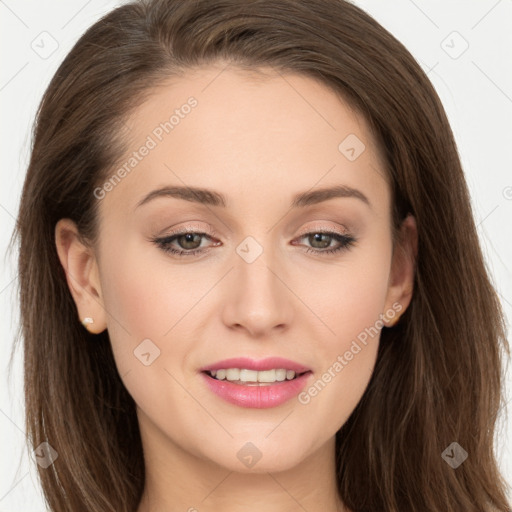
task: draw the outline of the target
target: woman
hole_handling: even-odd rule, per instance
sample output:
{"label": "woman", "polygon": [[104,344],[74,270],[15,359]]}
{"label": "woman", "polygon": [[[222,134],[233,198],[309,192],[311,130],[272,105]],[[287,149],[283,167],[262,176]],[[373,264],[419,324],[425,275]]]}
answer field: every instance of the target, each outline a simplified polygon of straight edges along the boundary
{"label": "woman", "polygon": [[466,185],[451,130],[434,88],[406,49],[362,10],[343,0],[209,1],[146,0],[119,7],[91,27],[70,52],[47,89],[39,111],[32,154],[22,196],[17,229],[20,242],[20,296],[25,356],[27,428],[30,444],[41,449],[40,479],[51,510],[146,511],[173,510],[506,511],[509,507],[493,451],[494,426],[501,399],[500,349],[508,350],[501,308],[483,262]]}

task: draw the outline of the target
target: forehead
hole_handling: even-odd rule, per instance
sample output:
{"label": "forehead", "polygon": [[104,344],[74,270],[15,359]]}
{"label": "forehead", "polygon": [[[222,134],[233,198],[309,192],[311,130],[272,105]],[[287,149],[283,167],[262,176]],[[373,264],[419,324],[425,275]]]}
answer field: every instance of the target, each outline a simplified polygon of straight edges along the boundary
{"label": "forehead", "polygon": [[123,179],[108,194],[102,208],[114,203],[127,212],[134,209],[141,197],[152,189],[169,184],[206,187],[224,191],[227,197],[244,195],[245,201],[261,202],[262,196],[282,202],[284,191],[290,198],[297,192],[317,186],[340,184],[368,189],[380,188],[382,197],[373,199],[385,209],[385,174],[376,143],[363,118],[326,85],[304,75],[278,72],[268,69],[248,71],[224,64],[188,70],[181,76],[174,76],[151,91],[144,102],[134,110],[126,121],[129,151],[121,158],[113,172],[124,165]]}

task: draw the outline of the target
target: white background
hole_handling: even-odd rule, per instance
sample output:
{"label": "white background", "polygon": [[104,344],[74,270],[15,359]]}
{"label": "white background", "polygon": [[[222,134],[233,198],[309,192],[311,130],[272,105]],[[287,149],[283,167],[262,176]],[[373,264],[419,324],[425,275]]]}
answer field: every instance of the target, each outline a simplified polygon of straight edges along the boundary
{"label": "white background", "polygon": [[[511,241],[512,201],[512,28],[512,0],[428,0],[356,0],[356,4],[364,8],[405,45],[428,74],[442,100],[453,128],[472,197],[474,212],[483,248],[510,326],[512,315],[512,245]],[[74,0],[65,2],[32,0],[0,0],[0,16],[2,63],[0,74],[1,130],[0,246],[3,255],[15,223],[21,190],[29,157],[30,131],[38,103],[53,74],[80,35],[102,15],[114,8],[120,2],[95,0]],[[1,344],[0,349],[1,380],[0,385],[0,512],[44,511],[45,507],[23,434],[22,354],[17,352],[14,362],[12,379],[8,379],[7,370],[15,328],[19,319],[16,298],[17,274],[14,254],[3,258],[0,279]],[[507,481],[512,484],[512,422],[505,417],[503,409],[499,427],[497,446],[498,459]],[[44,59],[31,48],[47,37],[46,50],[51,49],[51,40],[43,32],[49,33],[59,47]],[[507,400],[512,407],[512,371],[507,369]]]}

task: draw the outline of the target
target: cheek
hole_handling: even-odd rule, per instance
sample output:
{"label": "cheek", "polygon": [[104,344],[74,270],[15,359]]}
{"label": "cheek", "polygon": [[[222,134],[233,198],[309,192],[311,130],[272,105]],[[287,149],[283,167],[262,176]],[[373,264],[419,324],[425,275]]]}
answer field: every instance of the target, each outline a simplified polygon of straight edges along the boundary
{"label": "cheek", "polygon": [[339,290],[335,303],[337,308],[332,313],[335,330],[344,340],[355,337],[366,328],[373,327],[383,311],[387,292],[388,278],[388,267],[377,263],[372,266],[354,269],[344,277],[343,281],[339,286]]}
{"label": "cheek", "polygon": [[[172,417],[162,411],[163,402],[173,410],[186,405],[190,407],[190,397],[173,379],[174,374],[181,381],[181,376],[176,373],[173,361],[185,361],[190,348],[188,339],[180,329],[186,326],[186,314],[200,298],[200,289],[196,293],[190,290],[190,274],[186,277],[175,270],[162,258],[155,258],[155,254],[148,254],[145,248],[127,248],[122,258],[104,259],[102,272],[105,277],[102,287],[106,309],[109,313],[108,330],[117,369],[128,391],[139,407],[157,417],[162,417],[165,422],[172,422]],[[172,340],[172,353],[168,348]]]}
{"label": "cheek", "polygon": [[[190,275],[177,271],[161,257],[155,258],[154,248],[152,254],[144,247],[125,247],[122,257],[102,258],[102,290],[105,308],[108,313],[108,330],[120,375],[132,368],[142,366],[135,356],[134,352],[144,340],[149,339],[162,353],[166,342],[179,327],[173,328],[199,300],[201,290],[192,289],[190,285]],[[180,352],[179,340],[174,340],[173,351]]]}
{"label": "cheek", "polygon": [[384,311],[385,303],[388,290],[388,284],[391,259],[391,243],[384,237],[380,238],[374,237],[371,242],[361,246],[346,256],[340,263],[329,268],[322,275],[318,275],[317,284],[324,283],[322,293],[319,287],[304,288],[304,292],[312,304],[316,304],[318,314],[330,329],[332,336],[325,336],[327,350],[332,355],[333,351],[348,350],[347,344],[367,329],[380,325],[381,315]]}
{"label": "cheek", "polygon": [[124,238],[123,253],[105,257],[102,267],[102,273],[105,277],[104,289],[104,297],[106,308],[113,318],[111,322],[117,330],[116,320],[123,324],[129,332],[137,336],[141,336],[161,338],[200,298],[207,284],[197,279],[197,275],[193,265],[181,265],[167,256],[148,241],[141,241],[140,237],[133,235],[127,244],[126,240],[130,238],[127,234]]}
{"label": "cheek", "polygon": [[323,303],[319,306],[318,315],[332,331],[321,338],[314,349],[323,365],[317,370],[315,379],[298,400],[309,409],[311,417],[324,419],[333,433],[346,421],[360,400],[372,375],[377,355],[382,324],[381,315],[384,311],[388,282],[391,257],[391,245],[383,237],[377,244],[374,237],[371,250],[361,250],[345,260],[343,264],[332,269],[328,286]]}

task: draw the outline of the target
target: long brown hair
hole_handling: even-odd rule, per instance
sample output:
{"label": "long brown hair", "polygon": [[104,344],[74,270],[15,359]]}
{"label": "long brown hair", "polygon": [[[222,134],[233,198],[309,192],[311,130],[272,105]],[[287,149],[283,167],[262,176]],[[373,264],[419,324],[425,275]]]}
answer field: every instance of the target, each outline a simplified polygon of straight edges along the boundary
{"label": "long brown hair", "polygon": [[[403,45],[361,9],[344,0],[142,0],[118,7],[89,28],[63,61],[43,96],[34,126],[32,151],[13,239],[19,240],[19,297],[22,317],[18,338],[23,338],[27,443],[34,448],[46,440],[60,455],[47,469],[38,467],[42,487],[51,511],[135,512],[144,486],[144,460],[134,402],[117,373],[107,331],[93,337],[81,326],[55,247],[54,230],[58,219],[69,218],[76,222],[85,241],[95,244],[98,236],[96,187],[107,180],[126,147],[123,121],[156,85],[191,68],[223,60],[249,71],[264,67],[311,76],[334,90],[365,118],[380,144],[393,196],[395,231],[408,211],[415,216],[418,229],[418,253],[412,302],[396,327],[382,330],[375,371],[361,401],[336,436],[337,475],[341,499],[353,512],[398,511],[460,512],[509,511],[505,483],[498,469],[493,449],[495,424],[503,401],[502,351],[510,356],[502,310],[484,262],[471,209],[470,199],[452,132],[440,100],[424,72]],[[441,453],[456,441],[469,455],[456,470],[446,463]]]}

